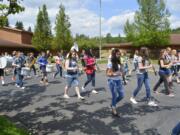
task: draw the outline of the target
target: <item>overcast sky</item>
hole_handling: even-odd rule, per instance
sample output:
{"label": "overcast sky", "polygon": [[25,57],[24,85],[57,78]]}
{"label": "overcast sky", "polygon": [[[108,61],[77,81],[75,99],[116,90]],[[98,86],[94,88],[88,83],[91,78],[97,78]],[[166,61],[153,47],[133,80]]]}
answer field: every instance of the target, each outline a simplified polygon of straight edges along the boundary
{"label": "overcast sky", "polygon": [[[59,9],[60,2],[61,3],[65,6],[66,10],[66,14],[70,17],[71,26],[71,30],[74,36],[77,33],[81,34],[85,34],[91,36],[98,36],[99,32],[99,0],[23,0],[22,4],[24,5],[25,9],[25,11],[19,14],[9,16],[9,21],[12,26],[14,25],[16,21],[22,21],[26,29],[30,26],[31,26],[33,30],[34,28],[39,7],[40,7],[44,4],[48,5],[47,6],[48,12],[51,22],[52,29],[54,29],[56,15]],[[138,8],[137,0],[102,0],[102,34],[106,36],[106,33],[110,33],[115,36],[119,34],[124,35],[123,31],[123,27],[127,19],[131,21],[133,21],[134,14],[135,12]],[[175,28],[180,27],[180,0],[165,0],[167,4],[166,4],[171,13],[170,21],[171,23],[171,28]]]}

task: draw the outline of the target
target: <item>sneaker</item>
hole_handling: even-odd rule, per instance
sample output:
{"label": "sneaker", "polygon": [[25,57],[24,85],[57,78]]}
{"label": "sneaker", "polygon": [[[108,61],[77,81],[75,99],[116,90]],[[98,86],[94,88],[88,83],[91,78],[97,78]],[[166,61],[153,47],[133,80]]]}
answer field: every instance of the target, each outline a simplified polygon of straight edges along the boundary
{"label": "sneaker", "polygon": [[172,93],[168,94],[169,97],[173,97],[176,96]]}
{"label": "sneaker", "polygon": [[5,85],[5,83],[3,79],[2,81],[2,85]]}
{"label": "sneaker", "polygon": [[98,94],[99,93],[95,90],[92,90],[93,95],[94,94]]}
{"label": "sneaker", "polygon": [[20,89],[25,89],[25,87],[20,87]]}
{"label": "sneaker", "polygon": [[84,85],[83,87],[82,85],[81,89],[84,93],[85,90]]}
{"label": "sneaker", "polygon": [[157,91],[152,91],[156,94],[161,94]]}
{"label": "sneaker", "polygon": [[63,97],[66,99],[69,99],[70,98],[66,93]]}
{"label": "sneaker", "polygon": [[17,84],[14,85],[19,88],[20,86]]}
{"label": "sneaker", "polygon": [[148,104],[150,106],[155,106],[153,107],[159,106],[153,101],[149,101]]}
{"label": "sneaker", "polygon": [[42,84],[45,82],[41,81],[39,82]]}
{"label": "sneaker", "polygon": [[81,96],[79,96],[78,99],[84,100],[85,98]]}
{"label": "sneaker", "polygon": [[131,97],[130,100],[133,104],[137,104],[138,102],[134,99],[136,98]]}

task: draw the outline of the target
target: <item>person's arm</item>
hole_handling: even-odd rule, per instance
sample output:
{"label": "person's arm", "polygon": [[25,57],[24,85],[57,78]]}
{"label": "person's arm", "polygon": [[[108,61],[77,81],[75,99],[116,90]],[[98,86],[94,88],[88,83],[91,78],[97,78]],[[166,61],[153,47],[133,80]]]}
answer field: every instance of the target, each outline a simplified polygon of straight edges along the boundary
{"label": "person's arm", "polygon": [[163,60],[160,60],[160,64],[162,68],[169,68],[172,64],[173,63],[169,63],[168,65],[165,65]]}

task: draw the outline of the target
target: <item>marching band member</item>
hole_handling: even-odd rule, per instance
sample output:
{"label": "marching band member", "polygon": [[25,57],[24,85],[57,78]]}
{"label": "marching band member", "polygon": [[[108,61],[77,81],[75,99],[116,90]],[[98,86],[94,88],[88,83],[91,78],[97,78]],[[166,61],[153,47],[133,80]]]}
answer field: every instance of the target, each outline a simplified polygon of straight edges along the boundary
{"label": "marching band member", "polygon": [[121,71],[120,54],[120,53],[119,49],[113,49],[111,53],[111,60],[108,61],[107,67],[106,74],[108,77],[108,85],[112,95],[112,99],[111,103],[112,113],[113,116],[119,117],[119,115],[116,110],[116,107],[117,103],[121,101],[124,97],[124,90],[121,79],[122,72]]}
{"label": "marching band member", "polygon": [[47,77],[46,66],[48,63],[47,59],[46,54],[45,52],[42,52],[40,57],[38,59],[38,64],[40,65],[40,69],[42,73],[42,78],[40,82],[41,83],[47,85],[48,85],[48,81]]}
{"label": "marching band member", "polygon": [[65,87],[64,96],[64,98],[69,99],[67,98],[71,98],[68,95],[68,91],[70,87],[71,89],[71,86],[74,86],[75,88],[76,93],[78,97],[78,99],[84,100],[83,99],[85,98],[81,96],[80,91],[78,85],[79,87],[78,75],[78,71],[79,69],[77,59],[77,55],[76,51],[72,51],[72,49],[67,56],[67,58],[65,62],[65,67],[67,74],[66,73],[67,83]]}
{"label": "marching band member", "polygon": [[174,77],[175,75],[177,83],[179,83],[180,82],[178,74],[178,67],[177,62],[178,64],[178,59],[176,55],[177,55],[177,51],[176,50],[172,50],[171,55],[172,63],[172,67],[171,67],[173,74]]}
{"label": "marching band member", "polygon": [[99,93],[95,90],[95,74],[96,70],[95,66],[96,62],[95,59],[90,51],[91,50],[86,50],[86,51],[85,55],[83,59],[84,59],[84,65],[85,63],[84,68],[87,76],[87,80],[82,87],[83,92],[84,91],[86,86],[91,82],[92,82],[93,90],[92,88],[92,93],[97,94]]}
{"label": "marching band member", "polygon": [[134,67],[133,71],[136,71],[138,66],[138,56],[139,52],[140,51],[136,50],[133,57],[133,61]]}
{"label": "marching band member", "polygon": [[55,78],[57,74],[61,74],[60,75],[61,78],[63,76],[62,72],[63,74],[63,63],[64,59],[63,55],[59,52],[58,51],[57,55],[56,59],[55,57],[56,67],[57,70],[53,77]]}
{"label": "marching band member", "polygon": [[148,73],[148,69],[151,68],[152,68],[152,67],[151,63],[149,66],[149,53],[147,48],[146,47],[142,47],[140,50],[140,54],[138,58],[138,62],[137,75],[137,86],[133,93],[133,95],[130,99],[130,100],[133,104],[137,104],[138,103],[135,98],[141,89],[143,84],[145,85],[146,91],[146,98],[148,102],[148,105],[151,106],[157,106],[157,104],[153,101],[151,101],[151,95],[150,86]]}
{"label": "marching band member", "polygon": [[30,65],[29,63],[30,72],[33,68],[34,75],[36,76],[37,75],[36,72],[35,64],[36,62],[36,57],[35,59],[34,54],[35,53],[31,52],[29,58]]}
{"label": "marching band member", "polygon": [[[5,85],[4,76],[4,68],[1,68],[1,64],[2,64],[0,60],[0,79],[2,83],[2,85]],[[1,54],[0,59],[2,56]]]}
{"label": "marching band member", "polygon": [[174,97],[174,94],[171,93],[171,89],[169,85],[168,79],[170,71],[169,72],[169,68],[171,68],[172,63],[164,57],[168,56],[167,55],[167,51],[164,49],[163,48],[160,52],[159,65],[159,75],[160,77],[158,81],[154,87],[153,89],[155,93],[158,93],[157,90],[160,85],[160,84],[164,82],[164,84],[165,90],[167,95],[171,97]]}
{"label": "marching band member", "polygon": [[24,67],[25,61],[24,63],[25,59],[23,57],[21,52],[17,52],[16,55],[16,57],[13,63],[14,68],[15,66],[16,76],[16,86],[22,88],[20,89],[25,89],[25,87],[23,85],[23,79],[24,77],[21,73],[22,67]]}
{"label": "marching band member", "polygon": [[[13,75],[12,80],[15,81],[16,79],[16,69],[17,68],[13,67]],[[12,55],[13,61],[15,61],[16,57],[16,53],[18,52],[14,51],[13,50]]]}

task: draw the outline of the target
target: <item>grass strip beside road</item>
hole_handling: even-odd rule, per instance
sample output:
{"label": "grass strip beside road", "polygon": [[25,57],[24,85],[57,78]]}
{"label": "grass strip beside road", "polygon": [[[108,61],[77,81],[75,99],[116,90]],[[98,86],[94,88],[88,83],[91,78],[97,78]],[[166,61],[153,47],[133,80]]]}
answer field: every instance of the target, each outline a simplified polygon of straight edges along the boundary
{"label": "grass strip beside road", "polygon": [[0,116],[0,135],[29,135],[28,132],[23,129],[19,128],[15,127],[17,126],[5,117],[4,116]]}

